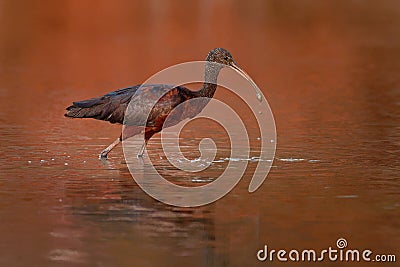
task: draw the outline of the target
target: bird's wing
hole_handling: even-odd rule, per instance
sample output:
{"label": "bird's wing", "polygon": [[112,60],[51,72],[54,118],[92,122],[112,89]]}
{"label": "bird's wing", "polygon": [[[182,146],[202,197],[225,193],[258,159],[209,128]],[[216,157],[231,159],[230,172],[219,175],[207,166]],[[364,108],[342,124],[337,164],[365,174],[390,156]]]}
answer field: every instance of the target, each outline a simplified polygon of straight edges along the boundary
{"label": "bird's wing", "polygon": [[152,85],[154,86],[143,87],[139,88],[131,100],[127,109],[124,124],[128,125],[143,126],[153,126],[156,124],[162,123],[171,111],[178,105],[188,99],[186,92],[190,92],[190,90],[180,86],[176,87],[169,85]]}
{"label": "bird's wing", "polygon": [[108,93],[100,97],[74,102],[71,106],[68,107],[65,116],[69,117],[78,118],[91,118],[108,121],[112,123],[122,123],[124,118],[125,110],[130,100],[137,90],[140,85],[130,87],[121,89],[116,91]]}
{"label": "bird's wing", "polygon": [[[125,124],[140,126],[144,126],[147,119],[149,126],[158,119],[169,113],[173,108],[184,100],[180,92],[191,90],[181,87],[174,87],[170,85],[154,84],[147,84],[145,85],[138,85],[131,87],[120,89],[116,91],[108,93],[100,97],[75,102],[67,108],[66,116],[76,118],[90,118],[123,124],[127,108],[129,107]],[[148,117],[149,109],[152,109],[150,117]],[[158,101],[156,100],[165,94],[167,94]],[[154,108],[153,106],[157,101],[157,104]]]}

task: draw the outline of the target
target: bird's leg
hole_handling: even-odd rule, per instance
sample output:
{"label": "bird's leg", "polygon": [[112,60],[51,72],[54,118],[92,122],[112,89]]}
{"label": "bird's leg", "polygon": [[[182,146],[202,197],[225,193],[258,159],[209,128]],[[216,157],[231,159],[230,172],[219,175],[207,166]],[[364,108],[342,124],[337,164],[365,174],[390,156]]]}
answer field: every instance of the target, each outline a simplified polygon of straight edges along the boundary
{"label": "bird's leg", "polygon": [[115,140],[115,141],[102,151],[101,152],[99,155],[99,159],[107,159],[108,153],[116,146],[120,143],[121,139],[121,137],[119,137],[119,138]]}
{"label": "bird's leg", "polygon": [[142,158],[144,153],[144,151],[148,141],[148,139],[145,139],[141,147],[137,156],[138,158]]}
{"label": "bird's leg", "polygon": [[141,147],[137,156],[138,158],[142,158],[144,153],[145,147],[146,149],[147,144],[150,139],[155,133],[161,131],[158,129],[154,130],[153,128],[148,128],[146,127],[144,135],[144,142]]}

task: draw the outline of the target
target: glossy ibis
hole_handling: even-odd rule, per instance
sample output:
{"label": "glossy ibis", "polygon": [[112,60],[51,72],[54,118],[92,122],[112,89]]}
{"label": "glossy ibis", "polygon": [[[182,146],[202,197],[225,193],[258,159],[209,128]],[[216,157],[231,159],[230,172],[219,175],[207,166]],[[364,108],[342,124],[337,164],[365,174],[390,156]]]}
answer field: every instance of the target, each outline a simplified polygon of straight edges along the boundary
{"label": "glossy ibis", "polygon": [[[206,61],[221,64],[206,64],[205,71],[205,82],[199,91],[192,91],[187,88],[180,86],[174,87],[162,84],[152,85],[138,85],[111,92],[103,96],[75,102],[65,110],[67,110],[64,116],[74,118],[90,118],[123,124],[126,110],[131,100],[130,108],[133,107],[133,111],[136,119],[130,122],[129,129],[125,128],[121,136],[100,153],[99,158],[107,158],[108,153],[121,141],[140,133],[144,129],[145,140],[142,147],[137,157],[142,157],[146,145],[149,139],[156,133],[160,132],[166,119],[173,109],[182,103],[188,100],[201,97],[212,98],[217,87],[217,78],[220,71],[224,65],[231,66],[241,73],[254,87],[257,93],[257,97],[261,102],[261,95],[253,82],[247,74],[237,66],[232,56],[226,49],[221,48],[217,48],[210,51],[206,57]],[[204,103],[197,108],[185,104],[183,112],[189,111],[187,115],[180,116],[179,120],[190,117],[200,112],[203,107],[208,103]],[[158,101],[152,109],[147,119],[147,113],[143,112],[145,105],[151,105],[151,99],[160,93],[165,93]],[[147,120],[145,129],[142,121]]]}

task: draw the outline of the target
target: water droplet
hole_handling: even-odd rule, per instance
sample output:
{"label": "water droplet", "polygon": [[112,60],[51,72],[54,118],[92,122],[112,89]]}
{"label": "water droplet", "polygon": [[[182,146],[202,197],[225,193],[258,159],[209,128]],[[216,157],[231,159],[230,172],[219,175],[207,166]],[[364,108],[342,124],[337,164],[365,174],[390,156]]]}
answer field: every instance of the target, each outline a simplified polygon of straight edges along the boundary
{"label": "water droplet", "polygon": [[257,112],[260,114],[262,114],[262,111]]}
{"label": "water droplet", "polygon": [[262,96],[260,92],[257,92],[257,98],[260,103],[262,100]]}
{"label": "water droplet", "polygon": [[272,143],[276,142],[272,139],[269,141]]}
{"label": "water droplet", "polygon": [[259,137],[257,137],[257,140],[261,140],[261,138]]}
{"label": "water droplet", "polygon": [[40,160],[40,164],[41,163],[47,162],[44,160]]}
{"label": "water droplet", "polygon": [[28,163],[31,164],[33,162],[29,160]]}
{"label": "water droplet", "polygon": [[69,163],[64,163],[65,166],[69,165],[67,164]]}

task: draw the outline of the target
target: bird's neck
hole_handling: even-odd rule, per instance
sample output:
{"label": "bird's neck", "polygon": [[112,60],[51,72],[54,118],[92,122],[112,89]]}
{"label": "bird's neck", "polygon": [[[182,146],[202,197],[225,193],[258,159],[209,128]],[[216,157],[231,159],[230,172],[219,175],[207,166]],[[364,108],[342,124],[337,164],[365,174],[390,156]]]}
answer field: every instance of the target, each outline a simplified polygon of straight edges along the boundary
{"label": "bird's neck", "polygon": [[202,87],[199,92],[199,93],[201,97],[205,97],[212,98],[216,90],[217,86],[217,79],[221,68],[217,67],[214,65],[206,65],[205,71],[205,75],[204,77],[205,81]]}
{"label": "bird's neck", "polygon": [[207,83],[205,82],[202,87],[200,91],[199,92],[200,97],[204,97],[211,98],[213,97],[217,87],[217,85],[212,83]]}

